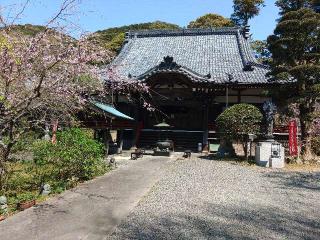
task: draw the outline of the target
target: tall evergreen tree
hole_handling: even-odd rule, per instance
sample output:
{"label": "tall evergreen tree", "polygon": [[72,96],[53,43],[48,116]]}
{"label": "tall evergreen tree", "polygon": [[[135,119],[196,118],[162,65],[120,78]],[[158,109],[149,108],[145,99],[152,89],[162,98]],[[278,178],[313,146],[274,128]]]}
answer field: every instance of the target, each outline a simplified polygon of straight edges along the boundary
{"label": "tall evergreen tree", "polygon": [[275,4],[280,8],[280,14],[283,15],[291,11],[296,11],[302,8],[305,8],[310,7],[310,0],[277,0]]}
{"label": "tall evergreen tree", "polygon": [[320,6],[320,0],[277,0],[275,4],[280,8],[280,15],[283,15],[291,11],[296,11],[302,8],[311,8],[318,9],[316,8]]}
{"label": "tall evergreen tree", "polygon": [[268,38],[269,49],[273,56],[272,69],[271,74],[278,80],[295,80],[297,95],[293,100],[298,103],[300,112],[300,118],[302,138],[302,153],[304,160],[309,160],[312,156],[311,148],[312,128],[312,122],[315,115],[315,106],[320,97],[320,15],[311,9],[303,8],[297,11],[291,11],[285,14],[281,17],[273,35]]}
{"label": "tall evergreen tree", "polygon": [[248,25],[248,20],[258,15],[260,11],[260,8],[264,6],[264,0],[233,0],[234,6],[233,4],[234,12],[231,16],[231,18],[234,22],[235,24],[240,26],[244,26]]}

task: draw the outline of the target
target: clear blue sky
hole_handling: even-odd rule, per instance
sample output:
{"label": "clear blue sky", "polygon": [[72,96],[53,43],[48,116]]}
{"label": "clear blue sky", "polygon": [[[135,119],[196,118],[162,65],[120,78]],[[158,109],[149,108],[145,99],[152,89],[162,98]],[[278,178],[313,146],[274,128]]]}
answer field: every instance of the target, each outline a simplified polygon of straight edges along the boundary
{"label": "clear blue sky", "polygon": [[[192,20],[207,13],[217,13],[229,18],[232,12],[232,0],[82,0],[78,11],[77,18],[73,20],[78,23],[84,31],[92,32],[112,27],[159,20],[177,24],[181,26],[186,26]],[[264,39],[273,32],[278,16],[278,10],[274,4],[275,0],[266,0],[266,7],[263,8],[259,16],[250,21],[251,30],[254,39]],[[19,21],[19,23],[44,24],[47,19],[57,11],[62,0],[31,0],[31,2]],[[0,6],[6,6],[14,4],[21,4],[25,0],[0,0]],[[6,11],[1,11],[7,13]]]}

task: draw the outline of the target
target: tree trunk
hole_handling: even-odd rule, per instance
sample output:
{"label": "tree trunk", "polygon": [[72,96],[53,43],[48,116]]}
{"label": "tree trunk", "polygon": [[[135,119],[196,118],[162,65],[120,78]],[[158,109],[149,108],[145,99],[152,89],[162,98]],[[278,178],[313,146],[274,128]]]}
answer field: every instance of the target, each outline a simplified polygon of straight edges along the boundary
{"label": "tree trunk", "polygon": [[13,139],[13,127],[12,122],[9,128],[8,127],[9,131],[8,138],[8,143],[4,143],[3,138],[1,133],[0,136],[0,191],[4,191],[6,186],[7,178],[8,171],[6,163],[8,162],[9,156],[13,147],[15,142]]}
{"label": "tree trunk", "polygon": [[0,192],[4,190],[5,186],[5,180],[7,171],[5,163],[6,163],[8,156],[7,151],[4,144],[3,143],[1,139],[0,140]]}
{"label": "tree trunk", "polygon": [[300,114],[301,134],[301,138],[302,142],[301,151],[302,160],[305,162],[308,162],[314,159],[314,156],[312,152],[312,144],[311,146],[312,138],[311,130],[312,126],[312,120],[311,115],[313,112],[313,105],[311,101],[306,101],[305,103],[301,104],[300,105]]}
{"label": "tree trunk", "polygon": [[301,154],[303,161],[308,161],[313,160],[312,146],[311,145],[312,135],[310,134],[311,122],[310,124],[307,120],[301,119],[301,135],[302,143],[301,150]]}
{"label": "tree trunk", "polygon": [[248,142],[245,140],[243,140],[242,143],[242,145],[244,153],[245,160],[248,160]]}

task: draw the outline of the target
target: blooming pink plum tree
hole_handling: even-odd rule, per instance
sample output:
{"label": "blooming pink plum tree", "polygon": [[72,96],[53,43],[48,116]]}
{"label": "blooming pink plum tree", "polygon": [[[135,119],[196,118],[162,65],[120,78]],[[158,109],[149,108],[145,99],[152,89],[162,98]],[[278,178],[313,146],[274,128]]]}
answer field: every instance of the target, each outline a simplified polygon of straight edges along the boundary
{"label": "blooming pink plum tree", "polygon": [[[45,123],[53,119],[61,121],[71,121],[74,115],[85,107],[91,95],[106,96],[111,88],[106,86],[101,77],[103,70],[98,66],[111,60],[111,53],[97,46],[84,35],[77,40],[63,33],[66,29],[66,25],[61,25],[61,19],[65,20],[70,15],[70,11],[74,8],[78,1],[74,0],[64,0],[56,15],[51,18],[43,29],[34,35],[26,35],[16,30],[16,26],[13,21],[9,22],[0,12],[0,128],[0,192],[3,185],[3,178],[5,174],[8,157],[12,148],[25,132],[39,127],[43,127]],[[113,74],[108,79],[119,89],[128,90],[136,86],[129,86],[128,81]],[[29,2],[27,2],[13,19],[17,19]]]}

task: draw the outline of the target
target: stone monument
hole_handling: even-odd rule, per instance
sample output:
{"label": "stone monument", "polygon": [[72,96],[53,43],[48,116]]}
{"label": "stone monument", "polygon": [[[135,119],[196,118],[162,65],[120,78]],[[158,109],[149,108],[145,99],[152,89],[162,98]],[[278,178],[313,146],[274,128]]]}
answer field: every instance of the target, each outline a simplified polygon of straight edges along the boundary
{"label": "stone monument", "polygon": [[0,209],[3,214],[7,214],[8,212],[7,198],[4,196],[0,196]]}
{"label": "stone monument", "polygon": [[51,186],[48,184],[44,184],[41,190],[41,195],[46,196],[50,194],[51,192]]}
{"label": "stone monument", "polygon": [[260,166],[276,168],[282,168],[286,165],[284,159],[285,159],[284,148],[281,144],[274,140],[273,132],[274,116],[277,108],[272,101],[266,101],[263,106],[263,108],[265,115],[265,119],[267,124],[267,128],[264,137],[264,139],[257,144],[255,157],[256,163]]}

